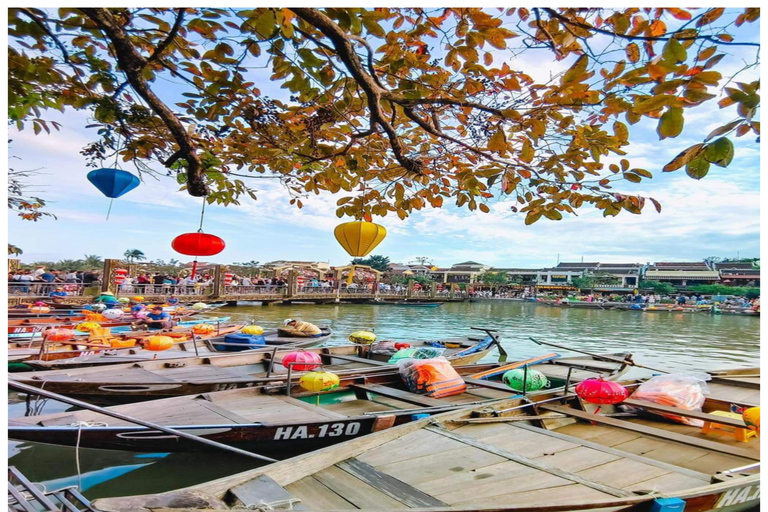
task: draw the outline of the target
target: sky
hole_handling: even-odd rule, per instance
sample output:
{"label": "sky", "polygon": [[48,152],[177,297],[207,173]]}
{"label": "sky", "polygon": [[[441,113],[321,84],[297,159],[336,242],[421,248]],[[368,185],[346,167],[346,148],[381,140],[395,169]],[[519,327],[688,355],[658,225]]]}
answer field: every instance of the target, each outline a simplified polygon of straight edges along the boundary
{"label": "sky", "polygon": [[[566,261],[638,262],[701,260],[706,257],[759,257],[760,232],[759,145],[752,134],[734,140],[736,157],[727,169],[712,166],[706,178],[695,182],[682,171],[662,173],[661,168],[683,149],[702,140],[712,129],[735,118],[734,109],[721,110],[714,102],[686,114],[684,131],[678,138],[659,141],[654,122],[645,120],[629,128],[631,145],[626,156],[634,166],[652,171],[654,178],[635,185],[627,182],[615,187],[616,192],[653,196],[664,206],[660,215],[649,205],[641,216],[625,213],[604,219],[600,211],[585,209],[556,223],[543,219],[531,226],[524,226],[524,215],[510,212],[511,202],[503,199],[490,203],[490,214],[448,207],[418,211],[404,221],[391,216],[375,220],[386,227],[389,234],[373,253],[388,256],[391,261],[405,263],[423,255],[442,267],[470,259],[498,267],[543,267]],[[69,111],[64,115],[50,112],[44,117],[61,122],[62,130],[49,135],[9,129],[9,161],[12,168],[41,170],[33,180],[33,191],[48,201],[50,211],[58,217],[33,223],[9,216],[9,242],[23,249],[22,262],[83,258],[86,253],[117,259],[128,249],[140,249],[150,259],[188,259],[174,252],[169,244],[176,235],[197,230],[202,200],[181,192],[173,181],[149,178],[136,189],[114,201],[109,221],[106,217],[109,201],[85,179],[90,170],[79,150],[96,138],[85,113]],[[224,238],[227,249],[208,260],[220,263],[247,261],[298,260],[326,261],[334,265],[346,264],[350,258],[333,238],[333,228],[342,221],[335,214],[337,196],[330,194],[308,197],[302,210],[289,205],[289,195],[272,180],[257,180],[258,201],[243,198],[240,206],[206,206],[205,231]],[[538,78],[568,67],[569,61],[543,66],[529,53],[513,64]],[[741,68],[748,50],[732,47],[732,54],[720,63],[727,71]],[[759,77],[759,69],[740,74],[737,81],[750,81]],[[266,84],[261,90],[270,95],[279,94],[278,84]],[[754,41],[759,40],[759,26],[748,29]]]}

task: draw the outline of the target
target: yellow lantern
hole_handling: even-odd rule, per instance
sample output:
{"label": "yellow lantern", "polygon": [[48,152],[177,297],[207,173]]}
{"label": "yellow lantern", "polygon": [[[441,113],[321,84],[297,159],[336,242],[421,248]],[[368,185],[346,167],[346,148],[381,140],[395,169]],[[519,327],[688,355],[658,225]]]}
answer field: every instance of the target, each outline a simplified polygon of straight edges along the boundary
{"label": "yellow lantern", "polygon": [[256,325],[249,325],[245,327],[240,331],[244,334],[253,335],[261,335],[264,333],[264,329],[260,326]]}
{"label": "yellow lantern", "polygon": [[192,330],[194,333],[199,335],[210,334],[216,331],[215,326],[207,323],[196,324],[196,325],[192,326]]}
{"label": "yellow lantern", "polygon": [[337,388],[339,386],[340,382],[339,376],[333,373],[322,371],[314,371],[305,374],[300,378],[299,383],[302,388],[308,391],[317,392],[326,391]]}
{"label": "yellow lantern", "polygon": [[166,336],[157,336],[151,336],[147,338],[143,341],[143,347],[148,350],[153,351],[163,351],[171,348],[174,344],[173,338]]}
{"label": "yellow lantern", "polygon": [[754,407],[747,409],[743,412],[742,417],[744,422],[749,429],[755,431],[759,434],[760,432],[760,407]]}
{"label": "yellow lantern", "polygon": [[350,334],[348,338],[352,343],[359,344],[369,345],[375,342],[376,338],[375,334],[369,331],[357,331]]}
{"label": "yellow lantern", "polygon": [[135,339],[128,338],[124,339],[118,338],[110,338],[108,341],[112,348],[125,348],[134,347],[136,343]]}
{"label": "yellow lantern", "polygon": [[88,321],[77,324],[76,330],[80,331],[93,332],[93,331],[101,328],[101,326],[99,323],[91,321]]}
{"label": "yellow lantern", "polygon": [[334,235],[342,247],[353,257],[363,257],[369,254],[386,236],[386,229],[382,226],[371,222],[357,221],[344,223],[337,226],[334,231]]}
{"label": "yellow lantern", "polygon": [[145,297],[143,296],[134,296],[129,300],[136,302],[143,302],[145,299]]}

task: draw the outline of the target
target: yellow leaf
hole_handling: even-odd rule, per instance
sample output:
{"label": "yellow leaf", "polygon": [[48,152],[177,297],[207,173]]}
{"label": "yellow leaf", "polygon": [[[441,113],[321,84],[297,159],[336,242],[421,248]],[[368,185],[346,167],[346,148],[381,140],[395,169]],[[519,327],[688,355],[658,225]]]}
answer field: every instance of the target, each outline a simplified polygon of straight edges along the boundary
{"label": "yellow leaf", "polygon": [[640,59],[640,51],[638,45],[634,43],[630,43],[625,49],[628,60],[632,63],[637,63]]}
{"label": "yellow leaf", "polygon": [[506,137],[502,129],[498,129],[490,139],[488,143],[488,150],[495,151],[501,153],[505,152],[507,148],[507,142]]}

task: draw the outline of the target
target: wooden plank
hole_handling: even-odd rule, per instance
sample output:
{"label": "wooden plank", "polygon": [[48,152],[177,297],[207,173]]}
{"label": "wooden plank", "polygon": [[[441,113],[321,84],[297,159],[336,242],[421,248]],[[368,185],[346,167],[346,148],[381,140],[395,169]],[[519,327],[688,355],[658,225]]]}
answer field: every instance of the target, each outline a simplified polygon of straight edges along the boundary
{"label": "wooden plank", "polygon": [[550,353],[545,355],[532,358],[525,360],[512,363],[485,371],[474,374],[470,376],[475,379],[486,379],[492,376],[497,375],[516,368],[520,368],[527,365],[531,365],[540,364],[553,359],[560,357],[560,355],[556,353]]}
{"label": "wooden plank", "polygon": [[[270,477],[266,475],[261,475],[249,481],[234,487],[230,488],[229,492],[244,504],[245,507],[257,506],[278,508],[278,503],[285,503],[286,507],[295,510],[307,510],[307,507],[301,504],[299,500],[292,495]],[[291,507],[286,506],[290,503]]]}
{"label": "wooden plank", "polygon": [[429,481],[442,479],[453,474],[476,471],[483,468],[505,462],[507,459],[492,453],[461,443],[457,443],[460,448],[447,451],[404,460],[396,463],[389,463],[377,466],[378,471],[388,474],[421,490],[424,484]]}
{"label": "wooden plank", "polygon": [[224,408],[204,399],[195,399],[195,401],[198,405],[223,417],[237,424],[245,424],[252,423],[252,421]]}
{"label": "wooden plank", "polygon": [[314,478],[339,495],[357,507],[363,509],[397,509],[402,508],[402,504],[397,500],[382,492],[376,487],[364,482],[347,472],[335,466],[331,466],[315,474]]}
{"label": "wooden plank", "polygon": [[519,463],[550,474],[591,488],[616,497],[623,497],[634,496],[631,492],[593,481],[576,474],[543,464],[535,460],[503,450],[491,445],[477,440],[471,437],[451,432],[435,427],[425,427],[425,429],[430,431],[489,452]]}
{"label": "wooden plank", "polygon": [[316,510],[332,510],[355,509],[357,508],[310,475],[286,486],[285,488],[290,494],[302,499],[303,502],[309,504]]}
{"label": "wooden plank", "polygon": [[466,384],[479,387],[487,388],[504,392],[511,396],[517,396],[521,394],[514,390],[513,390],[506,385],[500,382],[484,380],[471,377],[462,377],[462,378]]}
{"label": "wooden plank", "polygon": [[340,359],[346,361],[355,362],[364,364],[368,366],[384,366],[395,367],[395,365],[382,361],[355,356],[349,355],[341,355],[325,352],[325,349],[321,356],[329,360],[334,359]]}
{"label": "wooden plank", "polygon": [[443,401],[425,396],[381,385],[371,384],[364,385],[362,384],[352,384],[351,389],[378,394],[384,396],[393,398],[416,405],[431,407],[442,406],[447,405]]}
{"label": "wooden plank", "polygon": [[627,399],[622,402],[622,405],[627,405],[649,410],[663,412],[673,414],[680,416],[698,419],[705,421],[709,421],[733,427],[746,428],[745,424],[741,418],[737,419],[709,414],[703,412],[686,410],[679,408],[662,405],[642,400]]}
{"label": "wooden plank", "polygon": [[385,473],[380,472],[371,466],[355,458],[352,458],[337,464],[337,466],[384,493],[411,508],[422,507],[439,507],[446,506],[445,503]]}
{"label": "wooden plank", "polygon": [[592,414],[561,406],[542,404],[539,408],[570,415],[583,420],[597,422],[635,432],[706,449],[713,451],[724,453],[753,460],[760,460],[759,453],[756,453],[751,450],[729,446],[721,443],[702,439],[698,439],[687,435],[666,431],[662,429],[635,424],[627,421]]}
{"label": "wooden plank", "polygon": [[322,407],[315,406],[295,398],[286,396],[277,396],[278,399],[293,406],[302,408],[325,417],[335,419],[348,419],[347,415],[342,414],[328,410]]}
{"label": "wooden plank", "polygon": [[551,437],[568,441],[595,450],[609,454],[633,460],[678,473],[707,482],[710,480],[709,475],[693,471],[636,454],[623,450],[614,448],[601,444],[585,440],[572,436],[560,433],[556,431],[549,431],[532,425],[520,424],[514,424],[514,428],[532,431]]}
{"label": "wooden plank", "polygon": [[622,458],[605,464],[579,471],[578,474],[584,477],[597,481],[607,481],[619,488],[624,488],[636,483],[654,478],[672,474],[672,472],[658,467],[642,463],[626,458]]}
{"label": "wooden plank", "polygon": [[420,430],[371,448],[367,451],[360,454],[357,458],[375,467],[411,460],[427,455],[441,453],[459,449],[465,446],[460,443],[421,429]]}

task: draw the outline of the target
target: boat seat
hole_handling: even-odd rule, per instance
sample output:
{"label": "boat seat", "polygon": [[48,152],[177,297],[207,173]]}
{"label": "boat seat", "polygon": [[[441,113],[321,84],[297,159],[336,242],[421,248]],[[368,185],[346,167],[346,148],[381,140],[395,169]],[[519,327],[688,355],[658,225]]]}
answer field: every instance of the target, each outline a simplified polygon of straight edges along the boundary
{"label": "boat seat", "polygon": [[356,391],[373,393],[403,401],[412,404],[429,407],[441,407],[446,405],[446,402],[433,398],[418,394],[381,385],[371,384],[366,385],[360,384],[354,384],[350,387]]}
{"label": "boat seat", "polygon": [[[756,436],[757,432],[741,426],[727,425],[710,420],[704,422],[701,432],[703,434],[712,434],[729,436],[741,442],[747,442],[752,437]],[[732,413],[724,411],[715,411],[710,414],[713,416],[718,416],[735,420],[741,420],[741,415],[736,413]]]}
{"label": "boat seat", "polygon": [[307,510],[306,506],[302,505],[299,499],[294,497],[280,485],[267,475],[261,475],[244,483],[229,489],[228,494],[240,501],[246,507],[263,507],[256,510]]}

